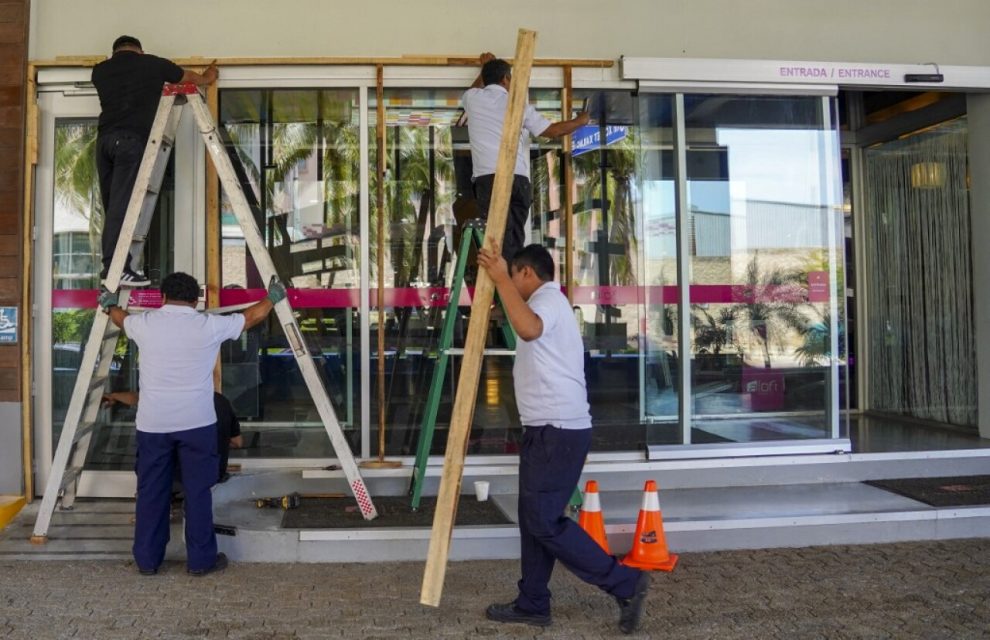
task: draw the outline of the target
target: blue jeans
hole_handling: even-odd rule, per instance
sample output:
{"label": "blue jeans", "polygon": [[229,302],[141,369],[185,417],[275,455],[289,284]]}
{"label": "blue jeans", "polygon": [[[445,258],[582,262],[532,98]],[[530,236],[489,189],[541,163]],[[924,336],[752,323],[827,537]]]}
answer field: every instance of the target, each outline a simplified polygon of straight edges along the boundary
{"label": "blue jeans", "polygon": [[640,571],[620,564],[614,556],[609,555],[575,522],[563,514],[577,483],[591,444],[591,429],[568,430],[547,426],[526,426],[524,432],[520,456],[518,515],[521,539],[521,578],[518,584],[519,595],[515,603],[520,610],[547,615],[550,611],[550,593],[548,585],[556,560],[560,562],[580,579],[620,598],[632,597]]}
{"label": "blue jeans", "polygon": [[170,534],[169,519],[172,481],[177,461],[181,465],[185,512],[185,535],[187,554],[187,565],[190,570],[205,570],[214,566],[217,556],[217,545],[213,522],[211,488],[218,480],[217,429],[214,425],[170,433],[137,432],[137,498],[133,554],[138,567],[145,570],[156,569],[162,564]]}

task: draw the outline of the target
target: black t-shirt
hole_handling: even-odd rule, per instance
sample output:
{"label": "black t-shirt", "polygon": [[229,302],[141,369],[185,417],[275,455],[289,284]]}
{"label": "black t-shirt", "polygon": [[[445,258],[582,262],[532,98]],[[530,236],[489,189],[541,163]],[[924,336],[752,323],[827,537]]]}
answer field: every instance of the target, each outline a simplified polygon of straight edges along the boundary
{"label": "black t-shirt", "polygon": [[231,438],[241,435],[240,423],[229,400],[222,393],[214,392],[214,405],[217,416],[217,428],[219,441],[227,444]]}
{"label": "black t-shirt", "polygon": [[179,83],[184,73],[183,69],[169,60],[148,54],[142,54],[132,51],[119,51],[110,58],[96,65],[92,73],[92,81],[97,90],[102,111],[99,118],[99,134],[122,130],[136,133],[145,138],[149,135],[161,95],[163,83]]}

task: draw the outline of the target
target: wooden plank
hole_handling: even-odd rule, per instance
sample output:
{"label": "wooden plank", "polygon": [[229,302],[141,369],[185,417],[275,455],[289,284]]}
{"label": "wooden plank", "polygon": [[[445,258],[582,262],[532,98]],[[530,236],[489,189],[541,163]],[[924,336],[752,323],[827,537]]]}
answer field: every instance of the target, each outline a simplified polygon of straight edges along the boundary
{"label": "wooden plank", "polygon": [[[490,308],[494,292],[493,282],[484,269],[479,269],[449,431],[447,444],[421,593],[420,603],[434,607],[439,605],[449,553],[451,537],[462,480],[464,463],[474,411],[484,345],[487,334]],[[537,32],[519,29],[518,39],[507,108],[502,134],[485,234],[485,246],[491,250],[494,239],[503,240],[515,164]]]}
{"label": "wooden plank", "polygon": [[[33,228],[33,197],[34,174],[37,161],[37,147],[38,115],[35,86],[35,68],[28,64],[25,87],[26,105],[22,204],[23,210],[21,239],[22,243],[22,290],[22,309],[31,309],[33,296],[30,274],[32,273],[33,245],[31,233],[25,231]],[[21,362],[21,391],[22,453],[25,495],[29,503],[33,500],[34,493],[33,456],[33,399],[31,393],[31,383],[33,372],[32,354],[33,328],[29,313],[20,330]]]}
{"label": "wooden plank", "polygon": [[[478,63],[477,55],[409,55],[396,57],[239,57],[219,58],[198,56],[172,59],[175,63],[184,66],[205,66],[216,58],[218,66],[237,66],[322,65],[330,66],[339,65],[428,66],[461,66],[476,67]],[[610,59],[562,58],[534,59],[531,66],[544,67],[569,67],[612,68],[616,62]],[[37,67],[91,67],[105,59],[106,55],[90,55],[88,56],[59,56],[52,60],[36,60],[31,63]]]}
{"label": "wooden plank", "polygon": [[19,22],[0,22],[0,43],[10,44],[13,43],[21,43],[25,42],[26,34],[25,22],[21,21]]}
{"label": "wooden plank", "polygon": [[[19,272],[21,267],[21,262],[17,256],[0,256],[0,274],[15,274]],[[12,219],[12,224],[16,225],[18,221],[14,218],[8,218],[5,216],[0,216],[0,225],[6,225]]]}
{"label": "wooden plank", "polygon": [[16,105],[14,106],[0,106],[0,127],[10,128],[23,126],[23,111],[21,106]]}
{"label": "wooden plank", "polygon": [[[0,402],[19,402],[21,393],[20,390],[14,389],[2,389],[0,392]],[[24,465],[29,468],[32,465]]]}
{"label": "wooden plank", "polygon": [[0,202],[19,202],[20,182],[19,177],[19,153],[16,157],[0,158],[0,165],[4,170],[0,172]]}
{"label": "wooden plank", "polygon": [[6,64],[0,64],[0,86],[21,86],[24,81],[24,64],[22,58],[19,64],[8,63]]}
{"label": "wooden plank", "polygon": [[[576,255],[574,248],[575,236],[573,213],[573,191],[574,187],[573,162],[571,154],[573,141],[572,136],[564,136],[562,148],[564,176],[563,195],[563,210],[565,242],[564,269],[564,282],[569,302],[573,305],[573,299],[575,287],[574,276],[574,259]],[[572,117],[573,101],[572,68],[568,66],[563,69],[563,90],[562,119],[567,120]]]}
{"label": "wooden plank", "polygon": [[0,368],[0,390],[10,390],[15,392],[19,390],[20,373],[16,366],[12,368]]}
{"label": "wooden plank", "polygon": [[19,278],[16,273],[14,277],[6,277],[0,276],[0,305],[10,306],[11,305],[19,305],[21,298],[21,287]]}
{"label": "wooden plank", "polygon": [[19,350],[16,345],[4,344],[6,345],[0,346],[0,368],[15,368],[19,365],[20,359]]}
{"label": "wooden plank", "polygon": [[11,230],[4,229],[0,229],[0,256],[17,256],[18,254],[20,239],[17,234],[17,229],[13,230],[13,234],[11,234]]}
{"label": "wooden plank", "polygon": [[[222,257],[219,191],[219,180],[216,168],[209,153],[203,150],[207,157],[205,179],[206,248],[206,308],[218,308],[220,304],[219,296],[222,283],[221,263]],[[218,84],[215,82],[207,86],[205,94],[206,105],[214,122],[218,123]],[[220,354],[218,353],[213,372],[213,382],[215,390],[222,392],[222,363]]]}
{"label": "wooden plank", "polygon": [[0,3],[0,23],[17,23],[22,25],[26,15],[26,3],[22,1],[20,2],[6,2]]}
{"label": "wooden plank", "polygon": [[23,130],[19,127],[0,127],[0,148],[9,151],[19,149],[23,135]]}

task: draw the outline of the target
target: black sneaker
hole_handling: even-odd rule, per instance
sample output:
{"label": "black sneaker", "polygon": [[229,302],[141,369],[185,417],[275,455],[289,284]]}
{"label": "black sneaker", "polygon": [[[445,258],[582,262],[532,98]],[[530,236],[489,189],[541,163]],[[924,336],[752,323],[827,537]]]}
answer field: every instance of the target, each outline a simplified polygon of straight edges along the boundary
{"label": "black sneaker", "polygon": [[228,560],[225,554],[221,552],[217,556],[215,564],[210,568],[199,570],[188,569],[187,573],[196,577],[201,577],[206,575],[224,570],[228,565]]}
{"label": "black sneaker", "polygon": [[129,268],[125,268],[121,276],[119,285],[122,287],[143,287],[148,286],[152,283],[149,278],[143,274],[135,271]]}
{"label": "black sneaker", "polygon": [[499,622],[528,624],[533,626],[546,627],[551,625],[552,619],[550,614],[541,614],[526,612],[521,610],[516,607],[514,602],[503,604],[492,604],[486,610],[486,617],[490,620]]}
{"label": "black sneaker", "polygon": [[619,627],[622,632],[626,634],[630,634],[636,631],[639,627],[642,615],[643,604],[650,585],[650,576],[648,572],[643,571],[637,580],[633,596],[627,599],[616,598],[620,611]]}

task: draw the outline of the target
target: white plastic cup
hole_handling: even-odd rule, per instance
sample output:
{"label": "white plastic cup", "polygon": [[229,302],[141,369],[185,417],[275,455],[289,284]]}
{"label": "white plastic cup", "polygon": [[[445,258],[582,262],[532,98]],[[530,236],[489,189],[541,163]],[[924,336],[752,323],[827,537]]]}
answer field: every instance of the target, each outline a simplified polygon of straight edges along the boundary
{"label": "white plastic cup", "polygon": [[475,481],[474,486],[476,497],[478,501],[487,501],[489,496],[489,492],[490,484],[488,481]]}

